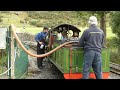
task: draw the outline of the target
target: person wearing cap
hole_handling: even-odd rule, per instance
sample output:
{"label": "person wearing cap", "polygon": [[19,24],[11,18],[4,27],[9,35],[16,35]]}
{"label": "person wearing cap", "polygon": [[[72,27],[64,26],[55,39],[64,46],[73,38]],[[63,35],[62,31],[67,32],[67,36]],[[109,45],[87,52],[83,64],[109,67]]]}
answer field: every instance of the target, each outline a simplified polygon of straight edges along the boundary
{"label": "person wearing cap", "polygon": [[[45,52],[45,45],[47,44],[46,39],[46,38],[48,34],[48,29],[49,31],[48,27],[44,27],[42,32],[41,32],[36,35],[35,39],[37,42],[37,54],[44,54]],[[37,58],[37,64],[38,68],[42,69],[43,67],[42,60],[43,62],[44,57],[42,58]]]}
{"label": "person wearing cap", "polygon": [[89,19],[88,23],[90,26],[89,28],[84,31],[79,41],[79,44],[82,48],[83,46],[84,51],[84,55],[83,70],[83,79],[88,79],[89,77],[89,71],[91,67],[92,67],[96,77],[96,79],[102,79],[102,59],[101,55],[102,49],[104,46],[104,34],[103,30],[102,30],[97,27],[98,21],[97,23],[97,18],[95,16],[91,16]]}

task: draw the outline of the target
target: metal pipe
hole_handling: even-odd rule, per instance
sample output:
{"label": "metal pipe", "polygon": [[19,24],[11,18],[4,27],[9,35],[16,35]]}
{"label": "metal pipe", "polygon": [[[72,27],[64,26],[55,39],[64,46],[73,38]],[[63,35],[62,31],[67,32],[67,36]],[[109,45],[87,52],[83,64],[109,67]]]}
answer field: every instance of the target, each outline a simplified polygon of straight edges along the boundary
{"label": "metal pipe", "polygon": [[68,44],[75,43],[79,42],[77,41],[72,41],[64,43],[52,50],[44,54],[39,55],[35,54],[32,53],[27,50],[21,42],[18,37],[15,31],[16,31],[16,27],[12,24],[11,25],[11,29],[13,33],[13,35],[14,35],[16,40],[20,46],[27,54],[31,56],[40,58],[45,57],[53,53],[62,47]]}

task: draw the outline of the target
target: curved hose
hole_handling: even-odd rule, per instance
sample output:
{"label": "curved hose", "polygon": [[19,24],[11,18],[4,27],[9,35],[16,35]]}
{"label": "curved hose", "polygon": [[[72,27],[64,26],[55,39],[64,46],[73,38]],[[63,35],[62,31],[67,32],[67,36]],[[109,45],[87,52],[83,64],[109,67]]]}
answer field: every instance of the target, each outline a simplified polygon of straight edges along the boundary
{"label": "curved hose", "polygon": [[32,53],[27,50],[21,42],[18,37],[15,31],[16,31],[16,29],[14,25],[12,23],[11,27],[14,37],[15,35],[16,40],[20,46],[25,52],[31,56],[35,57],[39,57],[40,58],[45,57],[51,54],[59,49],[64,46],[68,44],[75,43],[79,41],[73,41],[67,42],[63,44],[62,44],[54,49],[44,54],[39,55],[35,54]]}

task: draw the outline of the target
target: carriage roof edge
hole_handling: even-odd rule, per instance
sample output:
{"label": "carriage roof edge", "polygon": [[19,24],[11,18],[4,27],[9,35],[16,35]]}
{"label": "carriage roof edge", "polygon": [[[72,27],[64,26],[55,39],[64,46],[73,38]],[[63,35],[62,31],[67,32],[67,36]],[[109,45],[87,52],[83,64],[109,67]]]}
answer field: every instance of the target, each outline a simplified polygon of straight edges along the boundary
{"label": "carriage roof edge", "polygon": [[[68,30],[66,31],[72,30],[74,32],[81,32],[81,30],[75,26],[70,24],[62,24],[58,25],[55,27],[49,30],[52,31],[59,31],[59,27],[63,27],[62,28],[64,27]],[[63,29],[62,32],[64,31]]]}

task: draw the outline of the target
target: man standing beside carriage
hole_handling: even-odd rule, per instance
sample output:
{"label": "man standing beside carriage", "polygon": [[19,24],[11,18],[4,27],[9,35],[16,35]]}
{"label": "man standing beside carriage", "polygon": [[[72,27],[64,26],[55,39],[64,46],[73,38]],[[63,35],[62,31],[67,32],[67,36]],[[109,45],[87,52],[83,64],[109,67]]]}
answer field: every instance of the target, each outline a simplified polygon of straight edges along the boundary
{"label": "man standing beside carriage", "polygon": [[102,49],[104,46],[104,34],[103,30],[99,29],[98,30],[97,23],[98,25],[97,18],[95,16],[91,16],[89,19],[88,24],[91,26],[86,30],[84,31],[79,41],[80,47],[81,45],[84,49],[84,61],[83,65],[84,63],[83,68],[83,79],[88,79],[89,77],[89,71],[91,67],[92,67],[96,77],[96,79],[102,79],[102,59],[101,55]]}

